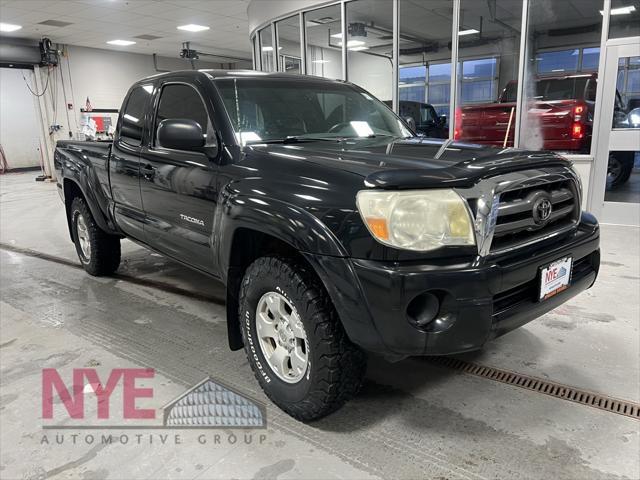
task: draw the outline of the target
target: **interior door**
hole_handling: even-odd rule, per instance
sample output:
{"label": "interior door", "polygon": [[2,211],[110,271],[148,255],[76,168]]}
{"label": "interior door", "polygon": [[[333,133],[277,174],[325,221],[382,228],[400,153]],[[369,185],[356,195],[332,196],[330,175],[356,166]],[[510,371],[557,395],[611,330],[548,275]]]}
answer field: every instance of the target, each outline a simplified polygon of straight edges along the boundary
{"label": "interior door", "polygon": [[640,225],[640,37],[610,40],[607,42],[603,83],[602,110],[598,130],[598,143],[596,149],[596,169],[594,189],[595,198],[601,199],[600,222],[628,225]]}
{"label": "interior door", "polygon": [[212,120],[200,92],[191,84],[168,81],[161,84],[149,146],[141,150],[141,189],[145,215],[145,237],[149,245],[170,256],[200,269],[214,274],[214,257],[211,244],[216,201],[217,197],[216,186],[217,165],[205,153],[164,148],[157,143],[155,133],[160,122],[168,118],[194,120],[200,124],[207,137],[207,144],[216,141]]}

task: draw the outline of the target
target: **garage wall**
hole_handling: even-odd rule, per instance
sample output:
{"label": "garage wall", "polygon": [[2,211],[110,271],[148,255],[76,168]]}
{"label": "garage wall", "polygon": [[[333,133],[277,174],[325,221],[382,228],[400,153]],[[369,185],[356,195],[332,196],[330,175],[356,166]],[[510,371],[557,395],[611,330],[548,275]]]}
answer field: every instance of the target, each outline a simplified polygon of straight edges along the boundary
{"label": "garage wall", "polygon": [[28,81],[33,82],[33,71],[8,68],[0,68],[0,142],[5,153],[9,169],[36,167],[40,165],[41,158],[40,153],[40,137],[39,122],[36,112],[36,105],[32,96],[28,90],[22,75],[26,77]]}
{"label": "garage wall", "polygon": [[[61,58],[60,66],[51,72],[56,76],[56,105],[58,109],[57,122],[63,126],[62,130],[55,135],[56,139],[67,138],[70,130],[75,134],[80,123],[80,109],[85,107],[87,96],[94,109],[100,108],[119,109],[126,93],[132,84],[142,78],[159,73],[154,68],[152,55],[146,55],[74,46],[66,46],[66,56]],[[163,70],[172,70],[191,69],[191,62],[178,58],[158,57],[158,69]],[[196,68],[221,68],[220,64],[197,61]],[[46,82],[46,69],[41,69],[42,83]],[[73,103],[73,110],[67,111],[67,103]],[[54,108],[53,99],[49,98],[50,108]],[[63,88],[61,74],[64,79],[64,90]]]}

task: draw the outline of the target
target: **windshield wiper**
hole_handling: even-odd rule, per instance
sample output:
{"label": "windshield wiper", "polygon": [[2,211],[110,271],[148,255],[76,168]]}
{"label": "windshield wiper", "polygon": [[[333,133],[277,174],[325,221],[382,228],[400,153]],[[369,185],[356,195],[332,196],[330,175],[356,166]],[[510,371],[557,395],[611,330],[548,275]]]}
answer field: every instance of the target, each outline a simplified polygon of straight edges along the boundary
{"label": "windshield wiper", "polygon": [[256,140],[247,141],[246,144],[286,144],[303,143],[317,141],[334,142],[338,142],[342,140],[342,137],[337,137],[333,138],[327,137],[310,137],[288,136],[288,137],[276,139]]}

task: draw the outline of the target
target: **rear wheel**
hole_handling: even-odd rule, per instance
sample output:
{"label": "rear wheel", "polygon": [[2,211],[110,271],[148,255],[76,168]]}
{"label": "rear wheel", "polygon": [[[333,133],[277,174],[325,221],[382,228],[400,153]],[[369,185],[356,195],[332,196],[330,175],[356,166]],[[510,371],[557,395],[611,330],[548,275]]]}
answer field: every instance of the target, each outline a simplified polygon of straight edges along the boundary
{"label": "rear wheel", "polygon": [[615,152],[615,154],[610,154],[608,163],[607,178],[607,182],[611,188],[615,188],[627,182],[629,179],[633,169],[634,163],[634,157],[633,152]]}
{"label": "rear wheel", "polygon": [[76,197],[72,203],[70,212],[73,238],[78,256],[84,269],[90,274],[96,276],[110,275],[116,271],[119,265],[121,253],[120,246],[120,239],[103,231],[96,223],[85,201],[80,197]]}
{"label": "rear wheel", "polygon": [[359,391],[366,368],[366,354],[348,339],[331,301],[313,272],[293,261],[278,257],[262,257],[249,266],[244,276],[239,298],[241,328],[248,360],[259,383],[269,398],[284,411],[295,418],[304,421],[314,420],[335,411]]}

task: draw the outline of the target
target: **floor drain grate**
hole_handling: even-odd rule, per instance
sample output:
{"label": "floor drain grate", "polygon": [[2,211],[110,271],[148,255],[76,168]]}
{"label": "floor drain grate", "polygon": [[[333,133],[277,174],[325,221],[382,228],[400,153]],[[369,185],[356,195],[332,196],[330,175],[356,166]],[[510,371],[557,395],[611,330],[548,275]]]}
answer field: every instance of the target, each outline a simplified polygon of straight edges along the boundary
{"label": "floor drain grate", "polygon": [[435,365],[453,369],[458,371],[526,389],[613,413],[633,418],[640,419],[640,404],[596,393],[522,374],[492,367],[479,365],[450,357],[429,357],[429,362]]}

